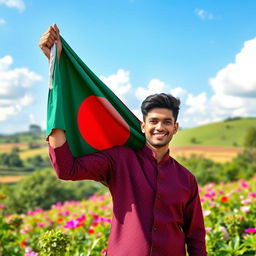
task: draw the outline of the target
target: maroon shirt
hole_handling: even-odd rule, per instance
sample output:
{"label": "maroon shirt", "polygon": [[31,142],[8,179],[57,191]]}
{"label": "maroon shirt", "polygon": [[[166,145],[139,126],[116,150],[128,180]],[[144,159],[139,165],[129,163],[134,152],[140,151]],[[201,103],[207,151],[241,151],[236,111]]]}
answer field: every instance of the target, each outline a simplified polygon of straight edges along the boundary
{"label": "maroon shirt", "polygon": [[66,142],[63,146],[54,149],[49,145],[49,152],[52,164],[59,178],[65,180],[81,180],[86,179],[98,181],[106,180],[113,199],[113,215],[107,253],[107,256],[186,256],[185,245],[187,243],[187,250],[190,256],[203,256],[207,255],[205,245],[205,230],[197,184],[195,178],[190,172],[171,157],[168,152],[160,163],[157,162],[152,151],[146,146],[140,150],[136,150],[123,146],[118,146],[92,154],[77,158],[73,157]]}

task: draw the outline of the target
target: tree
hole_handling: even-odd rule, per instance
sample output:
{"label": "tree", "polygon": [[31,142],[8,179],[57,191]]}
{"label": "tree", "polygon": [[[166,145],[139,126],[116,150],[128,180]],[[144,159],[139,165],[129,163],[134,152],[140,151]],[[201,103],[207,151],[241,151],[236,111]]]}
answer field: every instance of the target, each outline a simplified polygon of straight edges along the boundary
{"label": "tree", "polygon": [[[108,190],[102,185],[94,181],[88,181],[88,180],[72,182],[73,181],[62,181],[56,178],[56,176],[51,168],[41,170],[37,170],[30,175],[12,186],[8,186],[9,191],[4,191],[7,197],[3,203],[6,207],[7,213],[24,213],[28,211],[34,210],[37,208],[49,209],[53,203],[55,203],[59,201],[63,202],[69,200],[80,200],[83,198],[87,198],[92,195],[97,191],[98,192],[102,191],[106,192]],[[0,186],[0,193],[1,191],[1,183]]]}
{"label": "tree", "polygon": [[44,161],[44,160],[41,155],[36,155],[36,156],[29,158],[28,161],[30,163],[34,166],[37,167],[42,165]]}
{"label": "tree", "polygon": [[4,165],[7,166],[9,162],[9,155],[6,153],[4,153],[0,155],[0,165]]}
{"label": "tree", "polygon": [[246,136],[245,134],[244,146],[247,148],[256,148],[256,127],[250,127],[247,131]]}
{"label": "tree", "polygon": [[11,151],[11,153],[19,153],[20,152],[20,148],[18,147],[13,147]]}
{"label": "tree", "polygon": [[8,166],[13,167],[23,167],[23,163],[18,154],[14,153],[11,153],[9,156]]}

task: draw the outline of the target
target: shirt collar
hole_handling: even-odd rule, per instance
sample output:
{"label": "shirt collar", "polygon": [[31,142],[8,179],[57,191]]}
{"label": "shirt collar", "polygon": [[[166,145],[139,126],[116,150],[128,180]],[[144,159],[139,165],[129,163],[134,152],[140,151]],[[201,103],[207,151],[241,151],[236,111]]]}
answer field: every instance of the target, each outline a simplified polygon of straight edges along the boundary
{"label": "shirt collar", "polygon": [[[152,160],[157,161],[156,158],[156,153],[150,149],[146,144],[142,149],[143,153]],[[165,155],[164,155],[162,159],[158,164],[159,165],[163,165],[170,159],[169,152],[170,152],[169,149],[168,150]]]}

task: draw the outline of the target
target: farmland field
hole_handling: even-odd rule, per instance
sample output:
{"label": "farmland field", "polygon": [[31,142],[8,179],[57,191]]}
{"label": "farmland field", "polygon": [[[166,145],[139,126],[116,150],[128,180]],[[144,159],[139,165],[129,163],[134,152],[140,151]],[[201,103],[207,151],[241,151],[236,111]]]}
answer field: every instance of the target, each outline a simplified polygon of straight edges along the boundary
{"label": "farmland field", "polygon": [[181,147],[175,146],[171,146],[170,154],[175,158],[180,157],[185,157],[187,158],[194,154],[206,158],[210,159],[216,162],[221,162],[221,163],[230,161],[240,153],[243,151],[243,148],[232,147],[216,146],[202,146],[196,145],[198,146],[179,146]]}

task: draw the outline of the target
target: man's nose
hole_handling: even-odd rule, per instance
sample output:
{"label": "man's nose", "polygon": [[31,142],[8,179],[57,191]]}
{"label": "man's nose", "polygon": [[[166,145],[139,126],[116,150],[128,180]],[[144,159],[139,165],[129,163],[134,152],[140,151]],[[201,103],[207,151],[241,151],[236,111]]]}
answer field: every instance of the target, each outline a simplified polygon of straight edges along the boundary
{"label": "man's nose", "polygon": [[163,130],[163,124],[160,122],[159,121],[156,127],[157,130]]}

